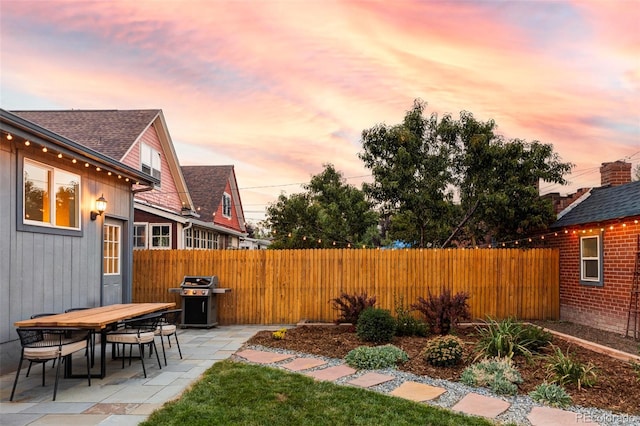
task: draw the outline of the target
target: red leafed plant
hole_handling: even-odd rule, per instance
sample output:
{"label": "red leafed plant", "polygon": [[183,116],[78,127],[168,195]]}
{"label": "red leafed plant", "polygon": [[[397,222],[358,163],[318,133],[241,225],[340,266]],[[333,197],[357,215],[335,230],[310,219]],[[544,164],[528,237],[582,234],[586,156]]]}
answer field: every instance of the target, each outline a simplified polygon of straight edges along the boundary
{"label": "red leafed plant", "polygon": [[450,290],[443,287],[440,296],[434,296],[428,288],[428,298],[418,297],[417,302],[411,307],[424,315],[426,322],[429,326],[432,333],[442,335],[448,334],[452,327],[457,326],[461,320],[470,319],[470,310],[467,301],[470,296],[465,292],[460,292],[452,295]]}
{"label": "red leafed plant", "polygon": [[369,298],[366,292],[358,295],[353,295],[342,292],[340,296],[331,300],[333,309],[340,311],[341,315],[335,322],[338,323],[351,323],[354,327],[357,323],[360,315],[366,308],[373,307],[377,301],[375,296]]}

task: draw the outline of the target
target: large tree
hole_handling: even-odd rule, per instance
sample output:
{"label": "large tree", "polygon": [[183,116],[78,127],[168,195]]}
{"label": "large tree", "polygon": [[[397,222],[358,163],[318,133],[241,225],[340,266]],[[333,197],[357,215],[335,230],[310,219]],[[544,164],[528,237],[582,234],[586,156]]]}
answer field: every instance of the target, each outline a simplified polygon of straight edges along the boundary
{"label": "large tree", "polygon": [[392,218],[389,239],[401,239],[406,242],[422,247],[445,238],[452,218],[452,192],[450,188],[454,177],[450,162],[455,145],[443,143],[438,138],[438,121],[435,113],[428,118],[423,116],[425,104],[417,100],[401,124],[391,126],[379,124],[362,132],[362,142],[364,150],[359,156],[371,171],[374,179],[373,183],[364,185],[364,191],[377,203],[383,216]]}
{"label": "large tree", "polygon": [[[493,120],[482,122],[475,119],[471,113],[463,111],[457,121],[450,115],[445,115],[439,120],[434,113],[428,118],[423,116],[425,104],[417,99],[401,124],[394,126],[378,125],[362,133],[363,152],[359,156],[372,171],[375,182],[365,188],[387,213],[392,215],[391,232],[402,229],[394,235],[423,247],[427,241],[443,246],[453,241],[464,244],[477,244],[492,239],[502,240],[518,238],[547,226],[554,218],[550,202],[539,197],[538,188],[540,180],[562,184],[566,182],[563,177],[571,168],[571,164],[560,162],[551,145],[514,139],[507,141],[495,133],[496,125]],[[400,223],[402,227],[394,230],[393,222]],[[413,232],[413,240],[407,234]]]}
{"label": "large tree", "polygon": [[340,172],[336,171],[333,165],[327,163],[323,172],[312,177],[311,182],[303,187],[307,192],[288,195],[281,194],[276,202],[267,207],[266,225],[272,230],[273,242],[270,248],[308,248],[371,245],[377,237],[377,215],[372,209],[363,192],[352,185],[348,185]]}

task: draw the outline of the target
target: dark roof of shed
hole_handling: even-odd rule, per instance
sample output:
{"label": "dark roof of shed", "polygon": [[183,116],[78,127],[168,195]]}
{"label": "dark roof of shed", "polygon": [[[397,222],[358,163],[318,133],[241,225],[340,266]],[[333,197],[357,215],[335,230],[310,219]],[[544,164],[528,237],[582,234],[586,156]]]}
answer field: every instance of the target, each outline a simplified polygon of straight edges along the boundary
{"label": "dark roof of shed", "polygon": [[160,109],[150,110],[70,110],[48,111],[11,111],[16,115],[21,117],[110,157],[117,160],[122,160],[128,150],[159,113]]}
{"label": "dark roof of shed", "polygon": [[207,221],[213,221],[213,215],[217,210],[222,200],[222,197],[227,183],[232,176],[233,166],[229,165],[218,166],[204,165],[202,166],[181,166],[182,172],[194,205],[200,215],[201,219]]}
{"label": "dark roof of shed", "polygon": [[640,180],[626,184],[617,186],[596,188],[592,189],[589,196],[585,199],[570,210],[563,216],[550,226],[556,228],[581,224],[594,223],[640,215]]}

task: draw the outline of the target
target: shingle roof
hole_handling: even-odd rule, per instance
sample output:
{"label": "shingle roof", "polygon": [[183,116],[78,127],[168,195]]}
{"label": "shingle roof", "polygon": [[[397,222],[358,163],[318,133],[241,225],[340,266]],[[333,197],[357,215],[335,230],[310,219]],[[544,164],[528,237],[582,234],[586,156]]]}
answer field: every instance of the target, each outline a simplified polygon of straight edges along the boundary
{"label": "shingle roof", "polygon": [[204,165],[206,166],[181,166],[183,175],[193,202],[196,209],[200,208],[199,212],[202,221],[213,221],[213,213],[216,212],[221,202],[226,185],[233,173],[233,166],[229,165],[219,166]]}
{"label": "shingle roof", "polygon": [[159,108],[151,110],[71,110],[49,111],[11,111],[16,115],[30,121],[58,134],[99,152],[116,160],[121,160],[135,141],[160,112]]}
{"label": "shingle roof", "polygon": [[640,215],[640,180],[626,184],[612,187],[603,187],[591,189],[591,195],[574,207],[558,220],[550,226],[556,228],[574,225],[592,223],[596,223],[614,219],[621,219],[627,217]]}

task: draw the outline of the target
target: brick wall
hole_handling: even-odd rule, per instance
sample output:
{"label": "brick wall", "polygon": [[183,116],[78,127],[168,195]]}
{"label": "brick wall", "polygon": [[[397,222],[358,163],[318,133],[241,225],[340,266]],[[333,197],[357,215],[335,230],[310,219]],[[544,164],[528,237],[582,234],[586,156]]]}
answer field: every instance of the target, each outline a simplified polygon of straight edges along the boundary
{"label": "brick wall", "polygon": [[[561,319],[592,326],[601,329],[623,334],[625,333],[637,246],[637,239],[640,232],[640,215],[623,221],[611,221],[591,226],[587,225],[569,228],[567,233],[559,231],[557,236],[551,235],[545,238],[545,247],[560,248],[560,315]],[[579,255],[579,236],[602,232],[603,238],[603,271],[604,283],[602,287],[588,286],[580,284]]]}

